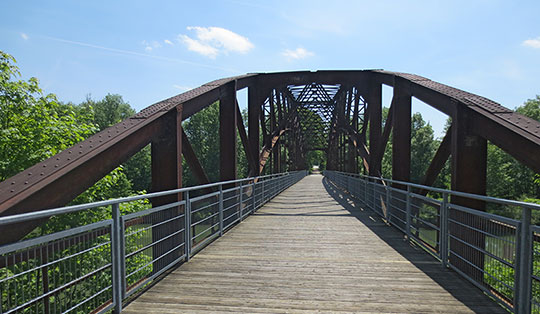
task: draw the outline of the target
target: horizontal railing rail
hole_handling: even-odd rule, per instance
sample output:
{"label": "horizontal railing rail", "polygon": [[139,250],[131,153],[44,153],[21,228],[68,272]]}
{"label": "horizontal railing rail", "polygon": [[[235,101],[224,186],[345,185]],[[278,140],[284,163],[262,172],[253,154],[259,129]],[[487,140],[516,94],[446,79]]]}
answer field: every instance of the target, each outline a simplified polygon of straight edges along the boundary
{"label": "horizontal railing rail", "polygon": [[[326,178],[384,218],[387,222],[406,234],[407,238],[441,261],[443,266],[451,268],[488,294],[509,310],[516,313],[540,313],[540,227],[532,224],[531,215],[533,211],[540,211],[540,205],[430,187],[412,183],[362,175],[332,171],[324,171]],[[452,203],[451,197],[456,197],[478,201],[484,206],[503,206],[520,214],[519,219],[490,213]]]}
{"label": "horizontal railing rail", "polygon": [[[101,313],[109,311],[120,312],[125,301],[178,263],[187,261],[195,254],[215,239],[251,214],[282,191],[306,176],[306,171],[293,172],[228,181],[80,205],[45,210],[0,218],[0,232],[5,225],[47,218],[56,219],[55,225],[66,223],[65,229],[45,234],[32,232],[29,238],[0,247],[0,314],[25,312],[48,313],[86,312]],[[75,222],[80,226],[73,226],[73,215],[78,215]]]}

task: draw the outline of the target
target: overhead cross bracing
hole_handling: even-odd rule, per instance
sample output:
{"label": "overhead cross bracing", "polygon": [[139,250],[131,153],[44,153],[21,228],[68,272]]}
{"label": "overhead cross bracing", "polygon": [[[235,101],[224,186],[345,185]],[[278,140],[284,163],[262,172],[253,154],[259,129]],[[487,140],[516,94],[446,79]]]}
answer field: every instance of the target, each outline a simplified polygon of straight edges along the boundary
{"label": "overhead cross bracing", "polygon": [[327,142],[332,120],[335,114],[335,97],[340,88],[340,85],[322,85],[315,82],[307,85],[299,86],[292,85],[287,87],[294,99],[300,120],[300,126],[301,130],[304,134],[305,144],[306,150],[323,149],[327,148]]}

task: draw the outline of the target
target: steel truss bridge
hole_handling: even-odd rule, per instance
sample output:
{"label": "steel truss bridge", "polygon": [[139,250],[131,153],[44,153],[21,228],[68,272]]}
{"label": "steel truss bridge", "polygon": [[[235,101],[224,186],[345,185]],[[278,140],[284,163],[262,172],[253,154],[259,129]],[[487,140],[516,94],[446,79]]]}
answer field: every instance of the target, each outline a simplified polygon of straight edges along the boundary
{"label": "steel truss bridge", "polygon": [[[532,266],[539,253],[534,245],[539,239],[537,227],[531,225],[531,213],[537,206],[485,197],[487,142],[493,143],[535,172],[540,172],[540,123],[521,115],[490,100],[416,75],[378,70],[256,73],[217,80],[150,106],[135,115],[0,183],[0,287],[2,294],[1,314],[31,310],[44,313],[72,311],[120,311],[125,301],[180,263],[184,263],[203,247],[252,213],[251,219],[276,214],[287,220],[287,211],[300,208],[301,195],[278,194],[305,176],[307,154],[314,150],[324,151],[328,159],[323,190],[311,185],[320,194],[304,191],[315,205],[329,194],[357,221],[367,222],[360,208],[373,210],[380,215],[379,221],[401,230],[412,245],[420,247],[509,309],[519,313],[540,312],[540,276]],[[61,208],[148,144],[152,155],[152,195],[75,207]],[[421,185],[410,184],[411,166],[411,105],[413,97],[448,115],[452,122],[425,174]],[[219,102],[219,137],[220,183],[211,184],[182,127],[182,122],[215,102]],[[112,219],[29,240],[20,241],[51,216],[86,210],[100,206],[111,206]],[[101,267],[86,274],[79,274],[61,263],[79,258],[97,247],[109,248],[112,258]],[[491,202],[523,208],[522,220],[514,220],[485,213],[486,204]],[[76,287],[101,275],[111,283],[91,296],[77,297]],[[131,259],[139,255],[150,259],[146,273],[131,283],[127,271]],[[249,166],[249,179],[237,180],[237,134],[241,140]],[[452,192],[430,188],[450,157]],[[392,137],[392,180],[381,178],[382,158],[390,137]],[[151,207],[138,214],[122,215],[119,204],[147,199]],[[182,188],[182,157],[202,187]],[[393,87],[393,96],[385,124],[382,115],[382,85]],[[243,122],[237,99],[237,91],[247,88],[248,120]],[[283,307],[309,311],[317,308],[293,302]],[[147,234],[136,241],[134,251],[128,252],[129,236]],[[429,276],[449,291],[444,274]],[[423,259],[417,260],[409,253],[402,254],[409,263],[430,263]],[[24,292],[23,279],[36,287],[34,292]],[[265,168],[277,175],[259,177]],[[470,293],[483,304],[485,295]],[[307,208],[303,215],[312,216],[318,213]],[[437,193],[441,198],[427,198],[428,192]],[[489,305],[485,305],[485,312],[496,311]],[[325,310],[340,310],[338,304]],[[220,310],[235,310],[230,304]],[[352,283],[337,282],[353,289]],[[315,208],[326,211],[325,204]],[[349,208],[349,202],[360,204]],[[349,310],[363,308],[351,306]]]}

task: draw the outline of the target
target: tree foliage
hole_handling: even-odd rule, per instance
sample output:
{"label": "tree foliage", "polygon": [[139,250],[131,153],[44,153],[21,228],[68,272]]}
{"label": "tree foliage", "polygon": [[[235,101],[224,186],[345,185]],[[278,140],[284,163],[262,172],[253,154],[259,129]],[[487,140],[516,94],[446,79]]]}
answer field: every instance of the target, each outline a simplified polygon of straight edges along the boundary
{"label": "tree foliage", "polygon": [[[489,142],[488,147],[487,169],[488,171],[487,181],[488,195],[497,197],[522,200],[527,198],[540,199],[540,184],[539,175],[518,161],[498,147]],[[516,108],[516,112],[520,113],[534,120],[540,121],[540,96],[536,96],[536,98],[527,100],[524,105]]]}
{"label": "tree foliage", "polygon": [[90,122],[89,111],[77,114],[72,105],[61,105],[53,94],[44,95],[36,78],[31,78],[27,81],[20,80],[20,74],[14,58],[8,54],[0,51],[0,181],[4,180],[33,165],[75,144],[95,132],[95,126]]}
{"label": "tree foliage", "polygon": [[78,106],[84,108],[92,108],[94,113],[93,117],[93,121],[98,127],[100,131],[106,128],[124,120],[129,117],[135,114],[135,110],[126,102],[123,99],[121,95],[115,94],[108,94],[101,100],[93,100],[89,94],[85,101]]}

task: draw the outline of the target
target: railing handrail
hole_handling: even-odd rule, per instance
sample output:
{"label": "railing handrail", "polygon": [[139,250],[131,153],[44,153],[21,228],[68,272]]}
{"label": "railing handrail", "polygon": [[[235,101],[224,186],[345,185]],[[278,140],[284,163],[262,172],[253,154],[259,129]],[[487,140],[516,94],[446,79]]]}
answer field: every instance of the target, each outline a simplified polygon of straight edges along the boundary
{"label": "railing handrail", "polygon": [[536,210],[540,210],[540,204],[531,203],[522,201],[511,200],[500,198],[488,196],[457,191],[433,187],[423,185],[404,181],[389,179],[382,177],[378,177],[360,174],[356,174],[352,173],[337,171],[331,171],[333,172],[350,176],[355,177],[361,177],[376,180],[408,186],[415,188],[424,190],[428,190],[434,192],[443,194],[444,193],[451,195],[460,196],[480,200],[493,202],[501,204],[509,205],[518,206],[524,207]]}
{"label": "railing handrail", "polygon": [[[540,253],[536,248],[540,242],[536,234],[540,231],[540,226],[534,226],[531,217],[532,211],[540,209],[540,205],[430,187],[412,183],[358,174],[334,171],[325,171],[324,175],[338,188],[342,189],[379,215],[389,224],[405,233],[408,241],[413,241],[430,254],[440,260],[443,266],[450,268],[492,297],[509,310],[518,314],[530,314],[534,303],[534,314],[540,310],[540,295],[533,293],[533,279],[536,287],[540,282],[540,278],[533,268]],[[521,217],[514,219],[451,203],[449,195],[454,195],[501,205],[510,205],[521,210]],[[442,201],[419,194],[413,193],[412,188],[442,193]],[[393,187],[388,183],[397,183],[403,187]]]}
{"label": "railing handrail", "polygon": [[224,181],[170,190],[156,192],[101,201],[76,205],[66,206],[49,209],[45,209],[37,211],[0,217],[0,226],[9,224],[16,223],[58,215],[76,212],[88,209],[135,201],[143,199],[147,199],[181,193],[189,191],[205,189],[223,185],[232,184],[246,181],[250,181],[278,177],[298,172],[297,171],[274,174]]}
{"label": "railing handrail", "polygon": [[[0,271],[5,267],[9,270],[0,277],[0,285],[9,287],[0,296],[0,313],[14,313],[34,305],[47,311],[58,312],[80,310],[91,300],[96,303],[83,311],[102,313],[110,311],[121,313],[124,301],[180,262],[186,262],[195,254],[256,211],[284,190],[307,175],[307,170],[296,171],[220,182],[92,203],[45,210],[0,218],[0,224],[17,223],[32,219],[70,213],[107,205],[110,216],[102,215],[96,223],[90,218],[85,225],[77,227],[67,227],[63,230],[0,246]],[[120,204],[133,201],[181,193],[183,199],[150,207],[145,205],[133,212],[120,212]],[[81,295],[73,299],[64,297],[60,292],[78,288],[91,290],[91,295]],[[190,191],[205,191],[213,187],[212,191],[203,195],[191,198]],[[37,282],[38,289],[36,292],[33,282]],[[78,262],[84,258],[86,263]]]}

